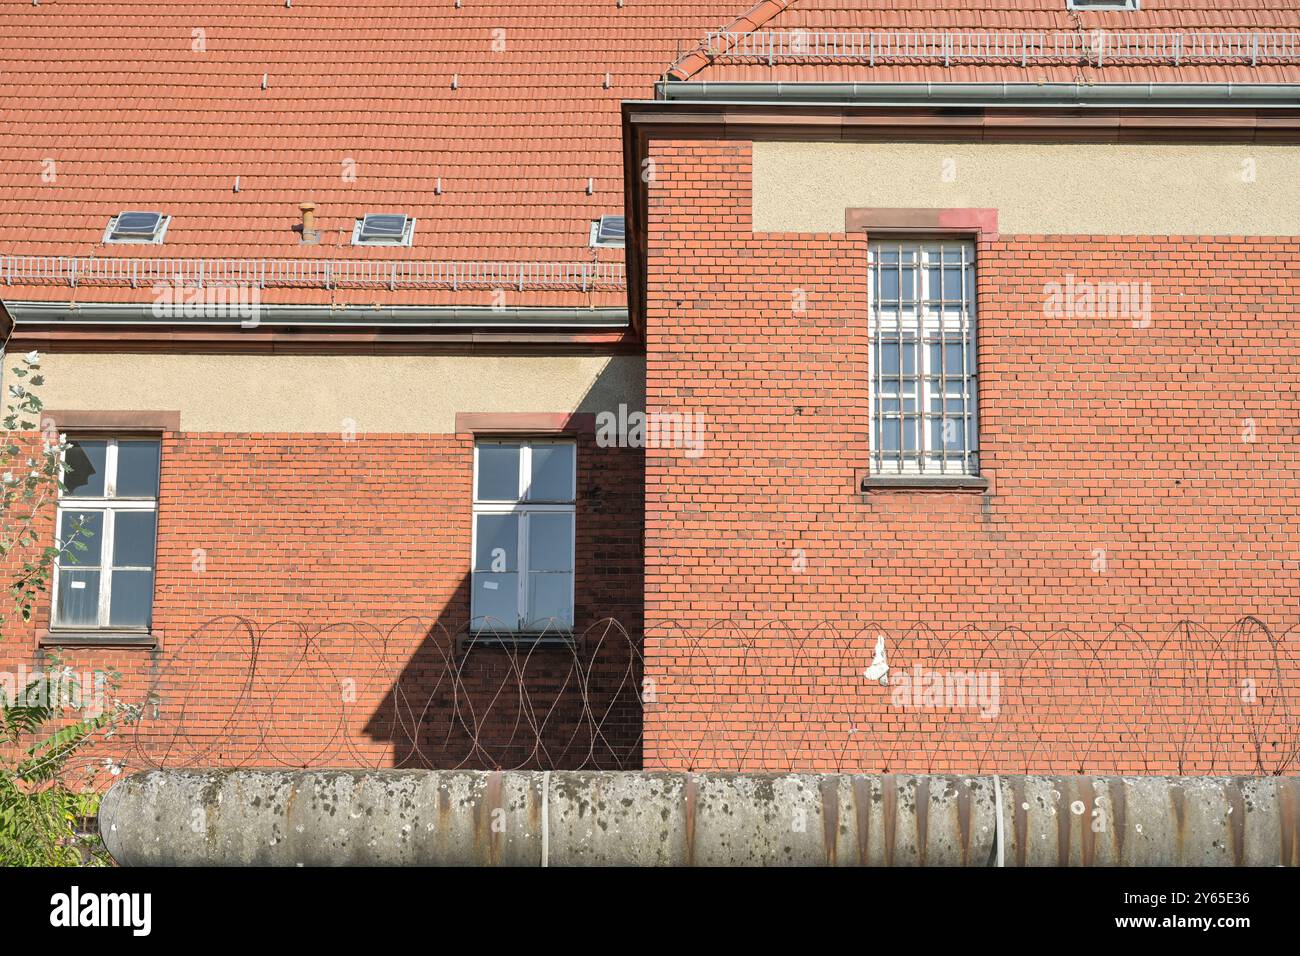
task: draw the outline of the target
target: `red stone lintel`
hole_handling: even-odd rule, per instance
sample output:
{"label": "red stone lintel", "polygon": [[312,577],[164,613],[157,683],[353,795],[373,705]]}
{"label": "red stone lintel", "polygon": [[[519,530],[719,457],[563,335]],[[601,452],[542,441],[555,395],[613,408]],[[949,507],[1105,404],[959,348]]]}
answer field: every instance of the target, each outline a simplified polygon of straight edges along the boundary
{"label": "red stone lintel", "polygon": [[483,412],[457,412],[455,419],[456,434],[594,434],[596,429],[594,413],[572,412],[538,413],[533,412],[507,413]]}
{"label": "red stone lintel", "polygon": [[892,232],[974,234],[982,238],[995,238],[998,233],[998,211],[994,208],[850,208],[845,209],[845,232]]}

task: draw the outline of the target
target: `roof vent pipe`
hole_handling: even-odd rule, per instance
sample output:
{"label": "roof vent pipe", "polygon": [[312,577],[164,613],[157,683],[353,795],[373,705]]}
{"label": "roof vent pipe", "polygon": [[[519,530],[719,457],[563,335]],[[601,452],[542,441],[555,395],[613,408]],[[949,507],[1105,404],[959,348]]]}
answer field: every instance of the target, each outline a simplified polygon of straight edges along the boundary
{"label": "roof vent pipe", "polygon": [[308,201],[299,204],[302,221],[297,227],[301,234],[301,242],[305,244],[319,243],[320,233],[316,226],[315,219],[316,203]]}

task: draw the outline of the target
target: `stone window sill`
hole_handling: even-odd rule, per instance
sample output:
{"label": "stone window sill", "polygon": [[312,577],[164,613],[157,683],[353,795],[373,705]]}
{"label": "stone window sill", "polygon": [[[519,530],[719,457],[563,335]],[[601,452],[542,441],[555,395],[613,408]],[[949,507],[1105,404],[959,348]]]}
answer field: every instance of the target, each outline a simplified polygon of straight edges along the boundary
{"label": "stone window sill", "polygon": [[870,493],[882,491],[943,491],[984,492],[990,490],[990,481],[984,476],[877,476],[865,475],[859,477],[858,488],[863,493]]}
{"label": "stone window sill", "polygon": [[39,636],[38,642],[41,647],[135,647],[153,649],[160,644],[161,635],[155,631],[78,629],[44,631]]}

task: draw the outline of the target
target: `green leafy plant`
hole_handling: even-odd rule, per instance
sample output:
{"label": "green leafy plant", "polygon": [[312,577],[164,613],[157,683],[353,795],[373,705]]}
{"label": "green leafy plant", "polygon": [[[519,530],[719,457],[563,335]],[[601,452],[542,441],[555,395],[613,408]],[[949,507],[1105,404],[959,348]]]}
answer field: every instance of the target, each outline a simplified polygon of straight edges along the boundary
{"label": "green leafy plant", "polygon": [[[81,822],[94,814],[98,801],[89,774],[78,786],[70,782],[71,766],[97,738],[111,736],[119,726],[139,719],[139,710],[115,700],[105,709],[103,699],[117,687],[119,675],[96,670],[91,676],[89,688],[53,654],[48,666],[18,688],[8,674],[9,689],[0,686],[0,865],[75,865],[110,862],[97,835],[85,833]],[[30,622],[36,601],[49,587],[55,564],[63,556],[86,550],[87,531],[77,521],[63,541],[44,546],[50,535],[47,514],[63,485],[66,437],[40,421],[43,406],[35,390],[44,384],[38,352],[30,352],[12,369],[0,448],[0,565],[10,569],[9,601],[0,606],[0,633],[8,639],[15,618]],[[87,706],[87,690],[93,695],[93,706]]]}
{"label": "green leafy plant", "polygon": [[[120,706],[94,716],[68,720],[69,702],[81,688],[70,668],[61,667],[34,678],[11,702],[0,689],[0,736],[7,751],[18,755],[17,760],[0,767],[0,864],[14,866],[59,866],[108,863],[109,859],[97,835],[86,832],[80,824],[97,810],[98,794],[69,784],[66,778],[71,759],[91,743],[99,732],[110,733],[123,715]],[[34,736],[35,742],[24,746]]]}
{"label": "green leafy plant", "polygon": [[[48,587],[61,548],[41,543],[49,506],[62,486],[66,437],[40,421],[43,404],[35,390],[44,384],[39,354],[33,350],[9,370],[13,380],[7,386],[6,413],[1,421],[4,434],[0,444],[0,563],[17,565],[9,587],[13,607],[0,607],[0,628],[4,628],[15,612],[25,621],[30,620],[35,601]],[[31,432],[39,427],[39,450]]]}

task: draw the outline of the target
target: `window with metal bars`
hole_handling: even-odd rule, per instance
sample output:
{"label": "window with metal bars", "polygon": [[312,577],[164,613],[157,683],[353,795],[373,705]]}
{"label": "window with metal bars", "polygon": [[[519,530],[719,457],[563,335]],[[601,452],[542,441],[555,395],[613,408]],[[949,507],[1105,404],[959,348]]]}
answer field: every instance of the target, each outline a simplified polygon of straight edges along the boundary
{"label": "window with metal bars", "polygon": [[974,244],[959,240],[876,240],[869,243],[869,306],[871,410],[871,473],[880,476],[965,476],[978,474]]}

